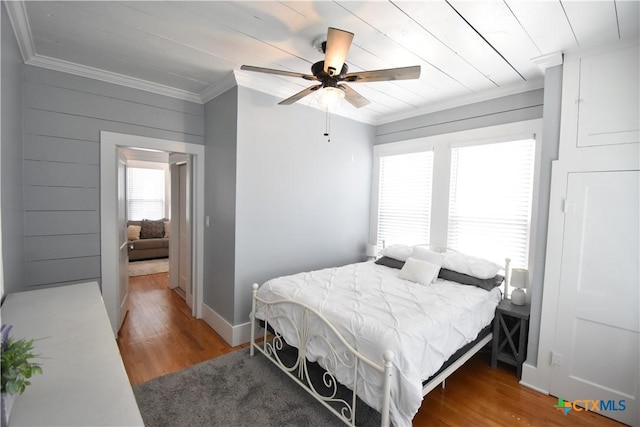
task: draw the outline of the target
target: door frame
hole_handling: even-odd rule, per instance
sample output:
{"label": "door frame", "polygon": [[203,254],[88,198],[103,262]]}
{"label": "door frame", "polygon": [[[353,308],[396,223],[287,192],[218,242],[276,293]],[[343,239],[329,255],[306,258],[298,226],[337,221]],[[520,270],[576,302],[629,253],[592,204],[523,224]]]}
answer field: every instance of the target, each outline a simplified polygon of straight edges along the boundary
{"label": "door frame", "polygon": [[117,335],[119,313],[118,294],[118,268],[117,217],[117,149],[127,147],[149,149],[193,155],[193,207],[194,211],[192,229],[192,268],[193,296],[192,315],[197,318],[202,318],[203,290],[204,240],[204,146],[191,143],[110,132],[100,131],[100,203],[101,225],[101,288],[104,301],[114,334]]}
{"label": "door frame", "polygon": [[[128,215],[127,202],[127,160],[124,154],[121,150],[117,150],[116,160],[117,160],[116,172],[117,176],[116,189],[116,217],[118,237],[118,282],[118,307],[117,330],[119,331],[124,321],[129,303],[129,278],[128,271],[122,271],[123,265],[128,265],[129,260],[128,253],[128,240],[127,236],[126,223]],[[123,288],[126,289],[126,294],[122,295]]]}
{"label": "door frame", "polygon": [[[176,221],[175,215],[179,205],[178,197],[180,192],[176,190],[179,180],[178,174],[179,170],[179,165],[183,163],[194,163],[189,155],[180,153],[169,153],[168,168],[170,176],[169,185],[171,196],[171,201],[169,207],[170,216],[172,220],[170,226],[169,261],[169,287],[174,289],[179,287],[179,278],[176,272],[179,271],[179,239],[175,236],[179,236],[179,225]],[[194,175],[191,171],[191,166],[188,172],[190,176]],[[189,200],[193,200],[193,195],[189,195]],[[193,211],[193,206],[190,206],[190,211]]]}

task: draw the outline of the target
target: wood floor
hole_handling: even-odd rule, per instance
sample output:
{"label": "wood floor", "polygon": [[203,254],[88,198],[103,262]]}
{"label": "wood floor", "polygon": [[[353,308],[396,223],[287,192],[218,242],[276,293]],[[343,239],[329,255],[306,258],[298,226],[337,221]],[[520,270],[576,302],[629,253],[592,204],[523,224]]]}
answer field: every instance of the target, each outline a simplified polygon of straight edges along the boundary
{"label": "wood floor", "polygon": [[118,336],[118,344],[130,382],[135,385],[166,374],[178,371],[193,365],[247,346],[231,347],[207,324],[203,320],[192,318],[190,309],[182,297],[168,287],[168,272],[151,275],[130,277],[130,308]]}
{"label": "wood floor", "polygon": [[[437,388],[426,396],[418,413],[412,422],[414,426],[618,426],[622,425],[592,412],[570,411],[566,417],[553,406],[557,404],[557,399],[539,393],[519,385],[513,369],[503,366],[493,369],[489,365],[490,354],[482,352],[473,358],[447,380],[445,389]],[[246,346],[231,347],[203,321],[192,318],[190,310],[179,295],[168,288],[168,277],[166,273],[130,278],[130,309],[119,335],[118,343],[127,373],[132,384],[138,384]]]}

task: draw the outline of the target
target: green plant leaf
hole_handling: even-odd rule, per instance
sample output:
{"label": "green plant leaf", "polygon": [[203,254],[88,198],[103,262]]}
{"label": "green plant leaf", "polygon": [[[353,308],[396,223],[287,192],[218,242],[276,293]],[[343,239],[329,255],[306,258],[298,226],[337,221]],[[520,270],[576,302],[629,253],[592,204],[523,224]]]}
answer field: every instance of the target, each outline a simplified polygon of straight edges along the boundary
{"label": "green plant leaf", "polygon": [[12,329],[3,324],[2,328],[1,359],[1,369],[2,391],[10,394],[23,393],[27,386],[31,385],[31,382],[27,380],[37,373],[42,374],[42,369],[40,365],[32,360],[40,356],[34,353],[34,339],[27,340],[23,339],[17,340],[11,337],[8,332]]}

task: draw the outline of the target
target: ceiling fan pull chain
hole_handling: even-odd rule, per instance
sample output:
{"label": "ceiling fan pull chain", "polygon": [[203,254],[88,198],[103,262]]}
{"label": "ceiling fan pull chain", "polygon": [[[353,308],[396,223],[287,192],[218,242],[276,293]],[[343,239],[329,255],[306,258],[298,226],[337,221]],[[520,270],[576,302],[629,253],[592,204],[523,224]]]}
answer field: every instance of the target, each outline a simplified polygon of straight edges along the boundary
{"label": "ceiling fan pull chain", "polygon": [[325,127],[326,125],[324,136],[328,137],[327,138],[327,142],[330,142],[330,114],[328,106],[326,109],[326,118]]}

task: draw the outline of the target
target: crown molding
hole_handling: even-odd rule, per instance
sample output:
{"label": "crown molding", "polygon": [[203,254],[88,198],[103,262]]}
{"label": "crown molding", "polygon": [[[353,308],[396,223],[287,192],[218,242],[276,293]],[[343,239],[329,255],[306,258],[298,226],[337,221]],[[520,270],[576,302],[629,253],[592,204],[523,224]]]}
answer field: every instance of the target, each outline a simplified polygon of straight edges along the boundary
{"label": "crown molding", "polygon": [[232,71],[225,76],[222,80],[215,83],[211,85],[199,94],[202,103],[204,104],[208,102],[232,88],[238,85],[237,80],[236,72]]}
{"label": "crown molding", "polygon": [[552,53],[533,58],[530,60],[535,64],[544,72],[548,68],[564,64],[563,63],[563,55],[561,51]]}
{"label": "crown molding", "polygon": [[25,62],[26,64],[63,72],[128,87],[162,95],[183,100],[201,104],[202,102],[200,95],[190,92],[132,77],[88,66],[78,64],[67,61],[36,54],[32,58]]}
{"label": "crown molding", "polygon": [[27,63],[35,54],[35,49],[25,5],[24,1],[3,1],[7,12],[24,62]]}
{"label": "crown molding", "polygon": [[23,60],[25,64],[63,72],[116,84],[141,90],[201,104],[203,103],[200,95],[192,92],[186,91],[136,78],[95,68],[41,55],[36,53],[26,9],[25,1],[3,1],[17,41]]}
{"label": "crown molding", "polygon": [[598,45],[587,47],[576,47],[563,51],[563,56],[565,60],[573,59],[593,55],[615,50],[631,47],[639,47],[640,40],[636,38],[637,39],[623,39]]}
{"label": "crown molding", "polygon": [[234,75],[238,86],[240,86],[256,90],[263,93],[268,94],[277,98],[286,98],[292,95],[287,93],[287,89],[280,85],[275,85],[273,81],[263,75],[244,71],[234,71]]}
{"label": "crown molding", "polygon": [[378,118],[375,124],[380,125],[433,113],[489,100],[517,94],[539,89],[544,88],[544,80],[540,78],[522,83],[506,86],[469,95],[439,102],[407,112],[390,115]]}

